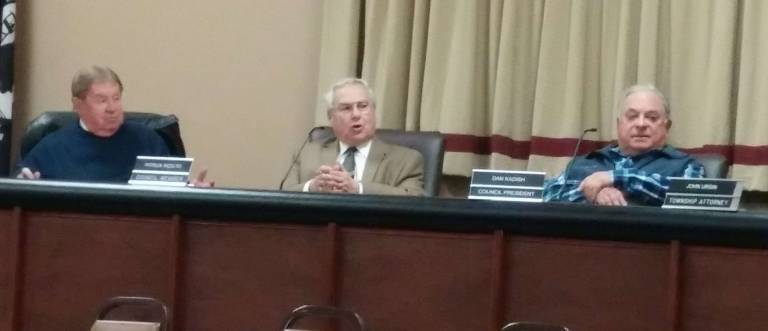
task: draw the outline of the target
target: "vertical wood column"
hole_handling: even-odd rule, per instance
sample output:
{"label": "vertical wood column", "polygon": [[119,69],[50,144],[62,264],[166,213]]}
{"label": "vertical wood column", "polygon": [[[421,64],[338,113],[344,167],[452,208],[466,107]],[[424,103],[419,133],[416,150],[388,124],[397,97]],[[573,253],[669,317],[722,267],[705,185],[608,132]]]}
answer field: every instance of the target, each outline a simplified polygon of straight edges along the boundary
{"label": "vertical wood column", "polygon": [[492,248],[492,254],[491,279],[492,283],[490,297],[491,295],[491,313],[489,327],[489,331],[499,331],[504,321],[505,301],[505,263],[505,236],[503,230],[498,230],[493,233]]}
{"label": "vertical wood column", "polygon": [[681,270],[682,257],[680,241],[675,240],[670,243],[669,254],[669,268],[667,302],[667,314],[669,321],[669,331],[675,331],[680,330],[680,307],[682,280],[680,268]]}
{"label": "vertical wood column", "polygon": [[[328,306],[338,306],[339,302],[341,284],[340,273],[340,261],[341,247],[338,227],[336,223],[329,223],[326,228],[326,266],[327,266],[325,287],[326,291],[324,304]],[[340,320],[332,319],[324,322],[322,329],[327,329],[333,331],[340,330]]]}
{"label": "vertical wood column", "polygon": [[325,290],[326,288],[325,304],[331,306],[337,306],[339,301],[339,292],[341,287],[340,270],[340,266],[341,260],[340,256],[341,250],[337,223],[329,223],[326,228],[326,234],[327,238],[326,243],[326,264],[327,268]]}
{"label": "vertical wood column", "polygon": [[9,316],[10,325],[6,327],[8,330],[17,331],[22,329],[23,325],[22,321],[23,309],[23,298],[25,259],[25,251],[26,226],[23,213],[19,206],[13,208],[13,216],[10,243],[10,253],[12,270],[10,282],[11,289]]}
{"label": "vertical wood column", "polygon": [[183,301],[183,293],[181,293],[181,288],[183,264],[184,260],[183,251],[184,240],[183,235],[183,222],[181,218],[178,214],[174,214],[171,219],[170,238],[170,249],[168,258],[170,267],[168,285],[169,283],[169,291],[168,295],[170,302],[168,302],[169,314],[169,326],[168,330],[176,330],[180,329],[177,322],[182,320],[183,316],[179,313],[181,305]]}

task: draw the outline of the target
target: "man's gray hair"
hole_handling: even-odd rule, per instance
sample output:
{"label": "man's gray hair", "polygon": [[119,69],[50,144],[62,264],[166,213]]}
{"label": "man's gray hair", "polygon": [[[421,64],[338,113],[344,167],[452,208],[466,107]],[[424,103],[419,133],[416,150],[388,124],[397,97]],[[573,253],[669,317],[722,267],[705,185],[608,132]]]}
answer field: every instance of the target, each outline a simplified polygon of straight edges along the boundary
{"label": "man's gray hair", "polygon": [[662,103],[667,118],[669,118],[671,112],[666,98],[663,93],[659,90],[652,84],[637,84],[629,87],[623,91],[619,100],[617,107],[618,112],[617,116],[621,117],[620,116],[627,110],[625,104],[626,100],[630,95],[641,92],[646,92],[651,93],[659,97]]}
{"label": "man's gray hair", "polygon": [[344,87],[352,85],[356,85],[364,87],[367,91],[368,96],[370,104],[375,107],[375,99],[374,94],[372,89],[366,81],[362,79],[358,78],[345,78],[338,81],[332,85],[328,92],[324,95],[324,99],[327,107],[327,113],[329,117],[336,106],[336,92],[340,89]]}
{"label": "man's gray hair", "polygon": [[94,66],[83,68],[77,71],[72,80],[71,89],[72,95],[73,97],[82,98],[91,86],[95,83],[115,82],[118,86],[122,94],[123,89],[123,85],[119,77],[111,68],[104,66]]}

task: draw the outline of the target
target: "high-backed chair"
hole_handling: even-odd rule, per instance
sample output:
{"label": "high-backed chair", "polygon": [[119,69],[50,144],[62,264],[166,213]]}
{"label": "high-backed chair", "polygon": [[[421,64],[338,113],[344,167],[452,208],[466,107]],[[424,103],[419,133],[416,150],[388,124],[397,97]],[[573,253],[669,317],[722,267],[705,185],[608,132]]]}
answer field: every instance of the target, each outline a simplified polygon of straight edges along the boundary
{"label": "high-backed chair", "polygon": [[708,153],[694,153],[689,154],[705,167],[705,178],[725,178],[727,175],[728,167],[726,158],[722,154]]}
{"label": "high-backed chair", "polygon": [[326,319],[330,318],[342,323],[349,328],[342,328],[339,330],[366,331],[365,322],[361,316],[351,311],[330,306],[304,305],[295,309],[289,314],[280,330],[299,330],[294,328],[300,320],[303,320],[312,317],[317,317]]}
{"label": "high-backed chair", "polygon": [[569,331],[568,327],[558,325],[550,324],[535,322],[512,322],[503,327],[500,331]]}
{"label": "high-backed chair", "polygon": [[[91,331],[166,331],[168,327],[168,311],[166,306],[160,301],[154,298],[146,297],[113,297],[106,302],[99,310],[97,317],[90,330]],[[146,314],[152,315],[150,321],[144,320],[140,321],[132,320],[117,320],[110,318],[111,313],[124,308],[130,308],[134,310],[138,310]]]}
{"label": "high-backed chair", "polygon": [[[161,136],[168,146],[171,155],[182,157],[186,155],[184,146],[177,117],[174,115],[164,115],[152,113],[138,112],[125,112],[125,120],[143,124],[153,129]],[[22,159],[26,156],[29,151],[47,135],[56,131],[65,126],[75,122],[77,118],[77,114],[73,111],[48,111],[38,116],[29,123],[22,138],[20,154]]]}
{"label": "high-backed chair", "polygon": [[[406,147],[411,148],[420,152],[424,160],[424,190],[426,196],[438,196],[439,194],[442,171],[444,152],[445,148],[442,133],[431,131],[418,132],[420,131],[407,131],[387,129],[377,129],[376,136],[385,142]],[[309,135],[310,141],[321,141],[335,137],[332,128],[325,126],[320,126],[312,129]]]}

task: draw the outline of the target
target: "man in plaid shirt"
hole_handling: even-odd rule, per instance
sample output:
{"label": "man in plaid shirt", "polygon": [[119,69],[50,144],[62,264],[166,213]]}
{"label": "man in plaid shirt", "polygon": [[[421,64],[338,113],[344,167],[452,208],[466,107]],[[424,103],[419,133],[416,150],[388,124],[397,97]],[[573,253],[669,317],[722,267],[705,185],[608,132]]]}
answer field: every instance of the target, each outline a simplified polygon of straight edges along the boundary
{"label": "man in plaid shirt", "polygon": [[573,160],[570,170],[551,180],[545,186],[544,201],[589,202],[598,205],[624,206],[630,204],[662,205],[669,183],[668,177],[678,177],[701,178],[704,174],[704,167],[690,156],[666,144],[668,131],[671,126],[669,107],[663,94],[651,85],[635,85],[626,90],[619,104],[620,113],[617,120],[618,139],[617,143]]}

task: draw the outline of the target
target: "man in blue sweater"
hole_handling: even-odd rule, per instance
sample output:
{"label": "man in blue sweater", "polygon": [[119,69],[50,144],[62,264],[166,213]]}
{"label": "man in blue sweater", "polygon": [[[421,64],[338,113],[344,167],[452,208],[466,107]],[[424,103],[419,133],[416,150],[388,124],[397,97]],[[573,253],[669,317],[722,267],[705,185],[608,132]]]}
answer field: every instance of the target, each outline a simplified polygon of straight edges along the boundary
{"label": "man in blue sweater", "polygon": [[631,203],[650,205],[662,205],[669,183],[669,177],[680,177],[699,178],[704,176],[704,167],[690,156],[666,144],[668,131],[671,126],[670,111],[663,94],[651,85],[635,85],[626,90],[619,104],[619,115],[617,119],[618,138],[617,143],[573,160],[570,170],[548,182],[544,189],[544,201],[588,202],[598,205],[624,206]]}
{"label": "man in blue sweater", "polygon": [[125,122],[122,101],[123,84],[117,74],[108,67],[93,66],[79,70],[72,80],[72,96],[73,110],[78,113],[79,120],[47,136],[31,150],[25,158],[21,160],[19,178],[103,182],[127,182],[138,155],[153,156],[169,156],[168,146],[155,131],[140,124]]}

